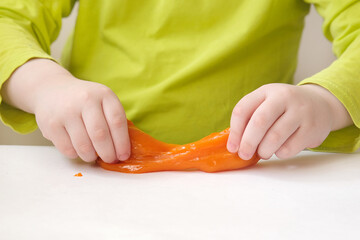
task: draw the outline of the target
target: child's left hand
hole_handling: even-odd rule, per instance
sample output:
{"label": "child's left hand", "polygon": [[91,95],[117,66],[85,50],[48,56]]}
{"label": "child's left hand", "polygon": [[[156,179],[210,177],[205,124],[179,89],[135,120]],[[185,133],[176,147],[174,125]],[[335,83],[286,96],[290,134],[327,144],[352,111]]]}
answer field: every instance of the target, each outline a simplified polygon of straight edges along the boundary
{"label": "child's left hand", "polygon": [[351,125],[352,121],[349,114],[343,105],[334,95],[324,88],[320,86],[312,84],[297,86],[277,83],[265,85],[250,93],[241,99],[234,108],[231,118],[230,127],[230,133],[226,148],[233,153],[237,152],[242,159],[247,160],[251,158],[256,151],[261,159],[269,159],[274,153],[280,158],[290,158],[306,148],[313,148],[318,146],[323,142],[330,132]]}

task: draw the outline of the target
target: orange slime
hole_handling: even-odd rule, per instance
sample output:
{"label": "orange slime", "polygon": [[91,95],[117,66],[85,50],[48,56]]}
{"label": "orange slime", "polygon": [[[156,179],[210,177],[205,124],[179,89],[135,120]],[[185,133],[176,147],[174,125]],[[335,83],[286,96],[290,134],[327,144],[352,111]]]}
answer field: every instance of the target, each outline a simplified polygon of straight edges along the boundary
{"label": "orange slime", "polygon": [[128,126],[131,145],[131,155],[128,160],[114,164],[106,163],[98,157],[97,163],[103,168],[108,170],[129,173],[141,173],[163,171],[200,170],[206,172],[214,172],[238,169],[250,166],[255,164],[259,161],[259,157],[255,154],[250,160],[243,160],[236,154],[231,153],[227,151],[226,145],[229,133],[229,127],[220,133],[213,133],[206,137],[198,141],[184,145],[168,144],[157,140],[140,130],[130,121],[128,121]]}

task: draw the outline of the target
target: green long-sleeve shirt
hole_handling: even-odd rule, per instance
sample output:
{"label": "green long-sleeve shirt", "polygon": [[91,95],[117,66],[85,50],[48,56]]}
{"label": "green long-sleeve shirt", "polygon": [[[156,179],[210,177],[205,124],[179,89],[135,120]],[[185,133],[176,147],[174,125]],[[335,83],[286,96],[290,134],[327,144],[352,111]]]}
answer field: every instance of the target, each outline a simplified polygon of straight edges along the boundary
{"label": "green long-sleeve shirt", "polygon": [[[244,95],[265,84],[274,82],[292,83],[297,60],[297,53],[305,18],[312,2],[324,20],[323,29],[325,36],[333,42],[333,49],[338,59],[326,69],[302,82],[318,84],[328,89],[345,105],[356,125],[332,133],[318,149],[330,151],[354,151],[360,144],[360,1],[354,0],[228,0],[224,1],[216,0],[146,0],[81,0],[75,29],[64,52],[62,63],[75,77],[104,84],[111,88],[117,94],[125,109],[129,119],[146,132],[161,140],[174,143],[183,143],[196,140],[212,132],[228,127],[233,107]],[[0,84],[4,83],[16,68],[32,58],[50,58],[50,45],[56,38],[61,27],[61,18],[70,14],[75,0],[0,0]],[[34,116],[9,106],[3,101],[0,106],[0,115],[3,122],[20,132],[26,133],[37,128]]]}

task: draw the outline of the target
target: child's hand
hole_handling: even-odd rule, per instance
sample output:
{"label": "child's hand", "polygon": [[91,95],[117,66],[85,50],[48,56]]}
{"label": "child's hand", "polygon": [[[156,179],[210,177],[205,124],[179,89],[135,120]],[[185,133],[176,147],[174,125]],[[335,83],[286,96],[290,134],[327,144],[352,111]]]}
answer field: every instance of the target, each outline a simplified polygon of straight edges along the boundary
{"label": "child's hand", "polygon": [[330,132],[350,125],[352,121],[348,113],[340,101],[326,89],[320,86],[311,84],[300,86],[296,86],[285,84],[269,84],[263,86],[247,95],[238,102],[233,111],[230,124],[230,133],[227,145],[228,150],[233,153],[237,152],[241,158],[246,160],[251,158],[256,151],[261,159],[269,159],[274,153],[280,158],[290,158],[306,148],[313,148],[318,146],[323,142]]}
{"label": "child's hand", "polygon": [[21,66],[6,83],[2,92],[5,100],[10,104],[31,113],[35,114],[38,125],[44,137],[52,141],[58,150],[68,157],[73,158],[79,157],[85,161],[90,162],[96,160],[98,154],[105,162],[109,163],[119,160],[126,160],[130,154],[130,142],[128,132],[127,121],[124,110],[117,96],[113,93],[111,89],[101,84],[77,79],[59,65],[49,60],[43,59],[34,59]]}
{"label": "child's hand", "polygon": [[57,76],[59,79],[56,84],[47,85],[38,93],[35,105],[35,114],[38,125],[45,138],[51,140],[57,148],[65,155],[70,158],[75,158],[79,156],[83,160],[88,162],[96,160],[98,154],[104,161],[109,163],[119,160],[126,160],[130,154],[130,146],[128,132],[127,121],[124,110],[117,97],[110,88],[100,84],[81,80],[68,76]]}

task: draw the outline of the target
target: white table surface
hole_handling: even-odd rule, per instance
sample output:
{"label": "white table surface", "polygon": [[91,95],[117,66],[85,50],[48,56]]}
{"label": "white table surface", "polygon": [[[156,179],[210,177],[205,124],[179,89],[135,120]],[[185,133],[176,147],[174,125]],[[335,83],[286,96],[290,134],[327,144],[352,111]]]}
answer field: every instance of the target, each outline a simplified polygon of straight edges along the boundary
{"label": "white table surface", "polygon": [[[296,157],[287,160],[271,159],[267,161],[261,161],[250,169],[210,174],[201,172],[164,172],[135,175],[106,171],[93,164],[87,164],[77,160],[68,160],[52,147],[12,146],[0,146],[0,240],[39,239],[214,239],[360,239],[360,154],[331,154],[303,152]],[[78,172],[82,173],[84,177],[73,177]]]}

